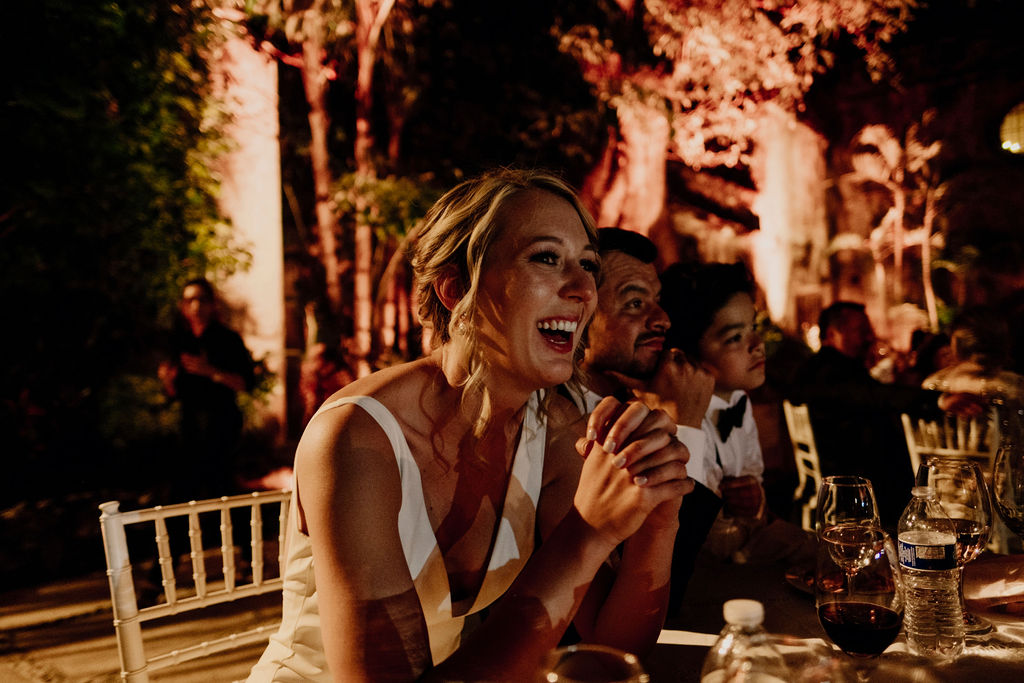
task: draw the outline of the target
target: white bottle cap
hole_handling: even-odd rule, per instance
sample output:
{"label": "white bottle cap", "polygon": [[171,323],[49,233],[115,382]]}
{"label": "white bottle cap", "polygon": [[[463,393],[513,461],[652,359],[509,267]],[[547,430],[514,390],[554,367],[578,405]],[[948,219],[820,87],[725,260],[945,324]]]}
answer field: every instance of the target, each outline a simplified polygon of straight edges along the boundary
{"label": "white bottle cap", "polygon": [[914,486],[912,489],[912,496],[922,498],[932,498],[935,494],[934,488],[930,486]]}
{"label": "white bottle cap", "polygon": [[762,604],[756,600],[742,599],[733,599],[724,603],[723,608],[723,616],[728,624],[744,626],[749,627],[756,626],[762,623],[764,616],[764,609]]}

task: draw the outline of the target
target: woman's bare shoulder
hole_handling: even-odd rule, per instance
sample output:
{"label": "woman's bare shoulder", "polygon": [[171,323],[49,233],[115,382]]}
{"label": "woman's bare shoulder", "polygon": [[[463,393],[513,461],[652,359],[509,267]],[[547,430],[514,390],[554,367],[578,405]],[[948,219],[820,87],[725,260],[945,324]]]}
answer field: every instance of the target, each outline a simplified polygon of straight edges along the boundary
{"label": "woman's bare shoulder", "polygon": [[425,395],[436,375],[436,365],[429,357],[384,369],[350,383],[328,398],[307,425],[300,441],[296,457],[297,469],[308,460],[317,469],[338,467],[353,459],[360,462],[377,454],[391,461],[395,459],[384,427],[364,409],[353,403],[340,403],[341,399],[368,397],[378,402],[394,417],[403,433],[407,433],[421,422]]}
{"label": "woman's bare shoulder", "polygon": [[374,398],[386,405],[389,397],[406,394],[428,382],[437,372],[437,361],[431,357],[424,357],[415,360],[384,368],[364,377],[359,378],[344,386],[327,399],[324,403],[328,404],[340,398],[346,397],[367,396]]}
{"label": "woman's bare shoulder", "polygon": [[396,418],[400,418],[407,407],[413,403],[410,398],[421,393],[432,375],[434,364],[428,359],[424,358],[383,369],[349,383],[324,400],[307,427],[318,423],[340,427],[354,411],[352,405],[338,404],[341,399],[367,397],[375,399],[391,412]]}
{"label": "woman's bare shoulder", "polygon": [[300,439],[296,452],[296,472],[316,472],[318,476],[332,472],[368,466],[391,449],[384,430],[371,415],[354,403],[331,405],[331,401],[342,397],[337,394],[308,423]]}

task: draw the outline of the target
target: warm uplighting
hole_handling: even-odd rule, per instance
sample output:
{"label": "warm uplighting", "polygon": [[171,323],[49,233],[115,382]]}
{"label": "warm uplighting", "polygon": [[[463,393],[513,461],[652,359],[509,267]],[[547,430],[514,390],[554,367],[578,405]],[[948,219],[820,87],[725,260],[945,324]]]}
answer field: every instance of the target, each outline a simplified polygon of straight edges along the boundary
{"label": "warm uplighting", "polygon": [[1014,107],[1004,118],[1000,128],[1001,145],[1003,149],[1012,153],[1017,154],[1024,152],[1024,101]]}

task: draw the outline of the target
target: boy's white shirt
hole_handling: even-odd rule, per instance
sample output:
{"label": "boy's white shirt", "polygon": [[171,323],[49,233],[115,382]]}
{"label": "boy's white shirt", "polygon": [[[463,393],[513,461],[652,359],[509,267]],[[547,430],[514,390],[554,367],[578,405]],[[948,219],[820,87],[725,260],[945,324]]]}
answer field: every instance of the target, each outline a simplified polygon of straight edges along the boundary
{"label": "boy's white shirt", "polygon": [[[705,451],[702,461],[706,469],[702,474],[704,478],[697,480],[721,496],[720,485],[724,476],[735,477],[753,475],[761,483],[764,465],[757,427],[754,420],[751,402],[747,401],[741,425],[730,432],[727,442],[722,442],[716,426],[719,412],[735,405],[747,393],[742,390],[736,390],[725,400],[713,394],[702,422],[702,428],[705,439]],[[721,462],[720,467],[716,459],[716,450]]]}
{"label": "boy's white shirt", "polygon": [[[709,451],[706,434],[703,429],[682,425],[677,425],[676,438],[686,446],[690,454],[690,458],[687,464],[687,472],[690,477],[708,487],[706,479],[709,464],[705,462]],[[589,415],[604,397],[588,388],[582,387],[582,395],[574,390],[570,392],[576,405],[584,414]],[[713,449],[711,452],[713,461]],[[717,485],[713,490],[717,491]]]}

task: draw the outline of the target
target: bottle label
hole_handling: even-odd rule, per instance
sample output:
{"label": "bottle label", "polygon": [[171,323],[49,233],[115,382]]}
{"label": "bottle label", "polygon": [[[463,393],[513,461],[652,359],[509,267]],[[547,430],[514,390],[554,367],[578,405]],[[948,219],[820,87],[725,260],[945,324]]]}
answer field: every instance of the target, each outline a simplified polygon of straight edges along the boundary
{"label": "bottle label", "polygon": [[900,564],[904,567],[912,569],[930,571],[940,571],[953,569],[957,568],[955,543],[949,544],[921,544],[908,542],[901,537],[898,542],[898,548]]}

